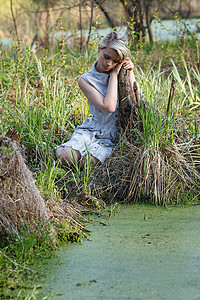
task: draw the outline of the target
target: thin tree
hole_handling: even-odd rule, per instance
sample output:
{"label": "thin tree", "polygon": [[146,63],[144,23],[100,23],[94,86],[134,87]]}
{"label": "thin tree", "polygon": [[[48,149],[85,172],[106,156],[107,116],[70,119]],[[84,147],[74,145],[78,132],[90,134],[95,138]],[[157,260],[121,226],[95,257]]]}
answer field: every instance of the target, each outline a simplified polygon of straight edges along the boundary
{"label": "thin tree", "polygon": [[93,18],[94,6],[94,0],[90,0],[91,4],[91,11],[90,18],[89,29],[88,36],[85,48],[87,49],[89,44],[91,32],[93,22]]}
{"label": "thin tree", "polygon": [[13,8],[13,2],[14,1],[10,0],[10,7],[12,18],[14,25],[15,32],[17,40],[17,41],[18,47],[20,43],[18,31],[16,19]]}
{"label": "thin tree", "polygon": [[95,0],[96,5],[98,5],[98,6],[104,15],[108,23],[111,28],[115,28],[116,27],[116,23],[108,12],[106,8],[102,5],[102,1],[100,0]]}
{"label": "thin tree", "polygon": [[80,51],[82,51],[83,47],[83,35],[82,20],[82,6],[84,2],[84,0],[82,1],[80,0],[79,5],[79,21],[80,37]]}
{"label": "thin tree", "polygon": [[45,29],[44,44],[44,49],[47,49],[49,46],[48,29],[50,14],[50,10],[52,6],[52,1],[54,0],[50,0],[48,3],[47,12],[46,20]]}
{"label": "thin tree", "polygon": [[149,37],[149,40],[150,44],[153,44],[153,35],[151,27],[151,23],[153,19],[151,18],[150,14],[150,10],[153,0],[148,0],[146,1],[145,2],[145,13],[147,28],[148,33]]}

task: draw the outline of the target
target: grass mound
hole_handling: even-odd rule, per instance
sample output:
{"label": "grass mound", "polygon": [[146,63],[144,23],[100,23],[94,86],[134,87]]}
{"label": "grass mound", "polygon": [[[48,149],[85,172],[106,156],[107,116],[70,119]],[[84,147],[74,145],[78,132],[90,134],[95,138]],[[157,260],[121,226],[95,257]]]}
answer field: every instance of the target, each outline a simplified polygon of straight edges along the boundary
{"label": "grass mound", "polygon": [[[194,144],[189,147],[187,143],[181,144],[166,145],[162,150],[154,152],[151,148],[146,149],[143,144],[142,140],[132,143],[123,135],[120,141],[112,155],[96,172],[90,183],[93,189],[98,196],[116,201],[133,202],[141,202],[141,201],[160,205],[186,203],[190,202],[197,203],[199,194],[200,180],[200,175],[198,166],[200,161],[200,157],[198,152],[193,150],[196,148]],[[196,156],[196,162],[193,161]]]}
{"label": "grass mound", "polygon": [[24,222],[33,223],[37,220],[42,221],[50,219],[50,212],[43,199],[39,191],[36,187],[31,173],[27,166],[23,157],[19,146],[16,141],[12,140],[7,137],[1,138],[0,159],[0,227],[0,231],[6,233],[13,232],[18,232],[19,228],[22,227]]}
{"label": "grass mound", "polygon": [[29,226],[29,230],[35,229],[39,221],[45,225],[45,222],[54,224],[56,226],[52,226],[52,232],[57,231],[58,235],[60,235],[62,230],[62,235],[64,235],[63,228],[60,223],[64,223],[68,224],[66,231],[67,236],[71,239],[75,231],[78,232],[78,229],[84,229],[84,228],[80,221],[82,217],[79,209],[72,204],[61,199],[54,201],[53,200],[49,201],[45,200],[36,186],[31,172],[27,166],[22,153],[23,152],[18,143],[10,138],[6,136],[1,138],[0,145],[0,234],[3,235],[17,233],[17,234],[21,231],[23,227]]}

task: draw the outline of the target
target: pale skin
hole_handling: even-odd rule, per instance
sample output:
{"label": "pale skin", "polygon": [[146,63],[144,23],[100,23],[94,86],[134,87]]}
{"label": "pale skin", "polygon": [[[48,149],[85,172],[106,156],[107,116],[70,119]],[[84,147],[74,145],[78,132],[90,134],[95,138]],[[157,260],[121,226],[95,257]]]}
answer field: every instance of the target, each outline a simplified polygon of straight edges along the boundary
{"label": "pale skin", "polygon": [[[133,85],[135,78],[133,71],[134,66],[132,62],[128,56],[122,62],[117,52],[113,49],[108,47],[102,49],[98,45],[98,60],[96,66],[95,66],[97,71],[103,73],[110,73],[107,91],[105,97],[99,92],[91,85],[82,78],[79,78],[78,82],[79,86],[86,97],[90,103],[101,110],[111,113],[115,111],[117,103],[118,91],[118,75],[120,70],[122,66],[127,70],[129,70],[129,80],[131,89],[131,93],[133,93]],[[59,147],[56,153],[57,157],[62,160],[63,165],[72,166],[74,165],[74,159],[78,162],[81,158],[81,154],[78,150],[74,150],[69,147]],[[89,162],[94,165],[100,161],[92,155]],[[132,97],[134,103],[134,97]]]}

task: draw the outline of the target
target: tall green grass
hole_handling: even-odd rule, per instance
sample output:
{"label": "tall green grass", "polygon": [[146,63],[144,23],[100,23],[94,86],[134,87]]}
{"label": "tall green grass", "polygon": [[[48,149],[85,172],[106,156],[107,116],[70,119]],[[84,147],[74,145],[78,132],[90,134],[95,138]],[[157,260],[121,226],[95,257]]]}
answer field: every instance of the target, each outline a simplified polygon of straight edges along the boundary
{"label": "tall green grass", "polygon": [[[143,142],[144,150],[144,177],[146,181],[149,176],[153,176],[155,185],[152,191],[155,195],[154,203],[162,203],[161,197],[163,197],[165,203],[180,203],[184,199],[184,191],[190,191],[190,197],[188,197],[188,202],[198,198],[197,193],[199,184],[198,163],[200,160],[198,147],[195,144],[195,160],[193,157],[193,141],[199,137],[199,127],[197,119],[199,118],[198,110],[200,101],[198,69],[189,68],[184,58],[181,73],[178,69],[174,61],[172,61],[172,66],[171,73],[168,75],[161,71],[161,64],[156,71],[151,69],[147,74],[140,73],[140,78],[145,97],[145,104],[140,107],[140,115],[142,123],[143,131],[139,133]],[[172,79],[172,75],[175,79],[175,85],[174,98],[171,100],[169,112],[167,109]],[[170,178],[169,173],[175,172],[181,180],[178,182],[174,175]],[[176,158],[175,162],[169,157],[175,154]],[[180,195],[179,189],[182,191]]]}
{"label": "tall green grass", "polygon": [[[66,51],[62,49],[56,53],[45,52],[37,55],[32,54],[29,50],[23,49],[18,52],[13,49],[9,55],[4,52],[0,63],[1,77],[1,99],[0,106],[3,112],[0,124],[0,131],[5,134],[9,127],[16,126],[19,132],[21,142],[26,148],[29,154],[29,163],[35,173],[42,190],[48,190],[47,194],[52,196],[56,188],[56,178],[62,174],[59,164],[55,163],[55,147],[68,139],[77,125],[83,122],[89,114],[89,108],[86,100],[81,93],[77,84],[77,80],[80,75],[88,70],[96,59],[96,43],[88,51],[81,55],[76,49]],[[146,148],[155,152],[173,143],[177,136],[187,139],[186,135],[181,132],[181,128],[189,128],[190,133],[198,134],[199,85],[200,79],[199,70],[185,60],[182,52],[174,51],[174,44],[171,48],[172,53],[169,44],[163,48],[174,58],[169,60],[166,68],[166,59],[161,59],[157,65],[149,63],[144,70],[135,68],[136,75],[145,96],[148,105],[140,109],[143,126],[142,138]],[[175,89],[175,94],[168,116],[166,113],[172,76],[176,78]],[[142,51],[138,49],[138,54],[133,53],[134,60],[140,59],[139,52],[143,55]],[[156,46],[154,48],[144,55],[156,55]],[[88,177],[87,171],[85,171],[84,187]],[[182,63],[180,66],[180,54]]]}
{"label": "tall green grass", "polygon": [[[11,82],[2,82],[2,102],[4,113],[4,119],[2,125],[2,133],[5,133],[9,127],[15,126],[19,132],[20,142],[25,146],[28,153],[30,166],[36,175],[38,185],[48,198],[57,193],[55,183],[58,174],[62,173],[59,163],[55,163],[55,147],[70,138],[71,134],[77,125],[83,122],[89,113],[89,107],[86,100],[81,93],[77,84],[77,79],[81,72],[86,72],[86,65],[93,55],[86,54],[86,61],[83,65],[83,57],[79,56],[76,58],[74,53],[65,57],[57,55],[54,57],[55,61],[50,58],[32,55],[29,50],[24,50],[24,56],[22,52],[17,60],[10,59],[8,65],[2,64],[3,71],[11,71],[10,66],[14,72],[14,76]],[[6,116],[10,117],[9,125],[5,126]],[[69,75],[68,74],[69,66],[72,66]],[[24,59],[22,61],[22,54]]]}

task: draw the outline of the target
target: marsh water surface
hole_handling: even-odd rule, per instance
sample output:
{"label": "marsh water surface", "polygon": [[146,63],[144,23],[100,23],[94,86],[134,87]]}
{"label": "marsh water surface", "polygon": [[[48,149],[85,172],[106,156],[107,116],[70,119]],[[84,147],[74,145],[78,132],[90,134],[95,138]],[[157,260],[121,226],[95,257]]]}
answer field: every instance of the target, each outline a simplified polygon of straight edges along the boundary
{"label": "marsh water surface", "polygon": [[115,215],[108,219],[104,219],[106,226],[96,222],[88,226],[91,231],[89,238],[80,243],[69,245],[59,250],[54,258],[44,262],[42,268],[45,275],[45,281],[41,283],[43,287],[40,292],[40,297],[45,296],[54,299],[148,299],[164,299],[185,300],[200,299],[200,206],[163,208],[137,205],[125,206],[119,206]]}

